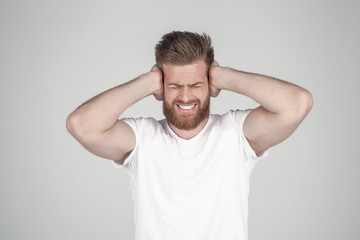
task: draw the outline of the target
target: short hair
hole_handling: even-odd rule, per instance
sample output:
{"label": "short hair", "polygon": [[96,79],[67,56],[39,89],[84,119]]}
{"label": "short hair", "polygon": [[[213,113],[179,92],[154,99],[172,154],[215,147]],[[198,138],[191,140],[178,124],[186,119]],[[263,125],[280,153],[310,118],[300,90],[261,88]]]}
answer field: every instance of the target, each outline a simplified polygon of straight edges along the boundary
{"label": "short hair", "polygon": [[212,45],[210,36],[204,33],[200,34],[186,31],[183,32],[179,31],[173,31],[162,36],[162,38],[155,47],[155,56],[157,65],[161,68],[163,63],[167,63],[177,65],[184,65],[191,64],[199,60],[205,60],[208,68],[214,60],[214,50]]}

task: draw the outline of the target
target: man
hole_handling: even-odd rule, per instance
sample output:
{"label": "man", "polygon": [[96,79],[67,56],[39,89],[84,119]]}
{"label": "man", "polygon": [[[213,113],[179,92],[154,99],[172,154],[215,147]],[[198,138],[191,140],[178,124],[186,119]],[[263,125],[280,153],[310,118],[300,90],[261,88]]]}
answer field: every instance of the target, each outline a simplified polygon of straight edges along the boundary
{"label": "man", "polygon": [[[131,178],[136,229],[135,238],[139,240],[240,240],[247,239],[247,229],[249,178],[254,165],[268,154],[268,149],[289,137],[309,112],[312,106],[312,96],[308,91],[296,85],[266,76],[239,71],[231,68],[219,66],[214,60],[214,53],[209,35],[186,32],[172,32],[164,35],[155,48],[156,63],[150,71],[129,82],[109,90],[93,98],[71,113],[67,120],[67,129],[85,148],[98,156],[112,160],[127,171]],[[223,115],[209,115],[210,96],[215,98],[222,89],[233,91],[251,98],[261,105],[253,110],[233,110]],[[166,119],[159,121],[152,118],[130,118],[118,120],[123,111],[136,102],[149,95],[154,95],[157,100],[163,101],[163,111]]]}

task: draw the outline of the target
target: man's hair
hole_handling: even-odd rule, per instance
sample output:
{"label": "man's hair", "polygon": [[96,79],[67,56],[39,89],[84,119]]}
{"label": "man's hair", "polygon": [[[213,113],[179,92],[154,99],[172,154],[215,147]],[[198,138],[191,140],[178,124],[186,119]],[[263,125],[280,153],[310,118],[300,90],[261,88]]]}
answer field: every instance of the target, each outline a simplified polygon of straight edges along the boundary
{"label": "man's hair", "polygon": [[177,31],[173,31],[162,36],[162,39],[158,43],[155,48],[155,53],[156,61],[157,65],[161,68],[163,63],[167,63],[177,65],[184,65],[191,64],[199,60],[204,60],[208,67],[211,65],[214,60],[214,50],[212,45],[210,36],[204,33],[202,34],[184,31],[184,32]]}

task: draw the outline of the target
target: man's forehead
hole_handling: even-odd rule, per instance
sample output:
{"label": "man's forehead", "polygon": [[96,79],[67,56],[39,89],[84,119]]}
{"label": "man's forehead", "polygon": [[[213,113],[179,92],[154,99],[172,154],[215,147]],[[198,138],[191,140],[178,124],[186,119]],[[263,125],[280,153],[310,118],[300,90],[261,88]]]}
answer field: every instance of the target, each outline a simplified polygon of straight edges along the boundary
{"label": "man's forehead", "polygon": [[192,64],[183,65],[165,64],[162,65],[162,69],[165,79],[169,80],[170,81],[179,81],[185,79],[191,80],[198,79],[195,81],[207,81],[207,67],[205,62],[203,61],[199,61]]}

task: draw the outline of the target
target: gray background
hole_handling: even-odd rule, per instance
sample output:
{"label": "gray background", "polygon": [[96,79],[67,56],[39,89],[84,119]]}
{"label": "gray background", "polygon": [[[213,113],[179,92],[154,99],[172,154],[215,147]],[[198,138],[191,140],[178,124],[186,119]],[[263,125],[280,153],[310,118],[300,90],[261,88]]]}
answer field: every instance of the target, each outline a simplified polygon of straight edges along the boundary
{"label": "gray background", "polygon": [[[110,162],[92,155],[80,146],[65,130],[66,116],[84,101],[107,89],[132,79],[149,70],[154,63],[154,46],[164,33],[174,30],[185,30],[208,33],[212,36],[217,60],[221,65],[277,77],[308,88],[314,96],[314,107],[307,118],[287,141],[273,148],[269,157],[258,164],[252,175],[250,201],[249,236],[251,240],[269,239],[316,240],[360,239],[360,213],[359,140],[359,121],[360,29],[359,1],[220,1],[79,1],[15,1],[0,1],[0,160],[0,239],[133,239],[133,218],[128,176],[124,170],[114,168]],[[212,103],[212,113],[224,113],[230,109],[257,107],[252,100],[231,92],[223,92]],[[128,109],[123,116],[151,116],[162,119],[161,103],[149,96]]]}

